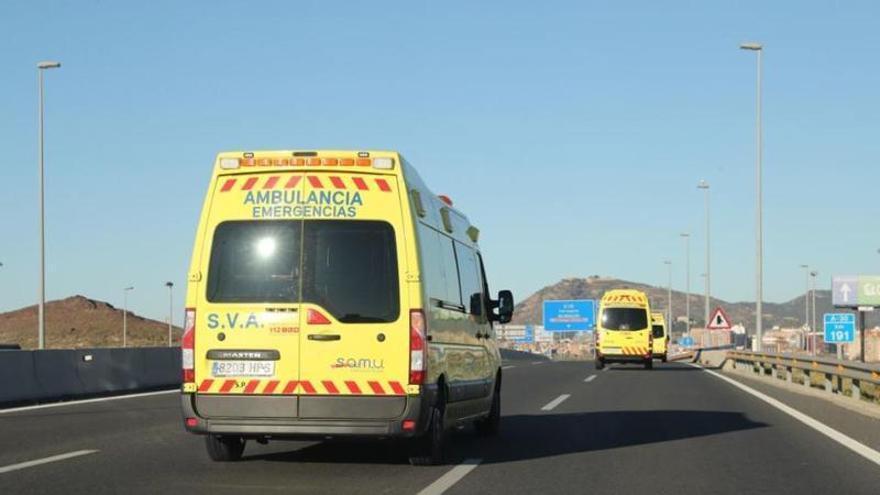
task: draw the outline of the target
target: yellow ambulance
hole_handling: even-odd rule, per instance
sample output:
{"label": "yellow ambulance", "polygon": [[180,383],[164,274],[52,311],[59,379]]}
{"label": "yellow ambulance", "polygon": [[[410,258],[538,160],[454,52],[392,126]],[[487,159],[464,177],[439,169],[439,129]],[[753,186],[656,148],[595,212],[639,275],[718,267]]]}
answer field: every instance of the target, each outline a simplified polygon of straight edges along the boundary
{"label": "yellow ambulance", "polygon": [[276,439],[328,439],[344,437],[405,438],[413,464],[435,464],[443,461],[446,431],[464,422],[476,422],[478,432],[497,433],[500,418],[501,364],[492,323],[510,321],[514,302],[510,291],[500,291],[496,300],[491,298],[478,242],[479,232],[447,197],[433,194],[408,162],[394,151],[269,151],[222,153],[217,156],[198,227],[188,276],[185,327],[182,343],[182,406],[185,429],[205,436],[208,455],[215,461],[238,461],[249,439],[262,443]]}
{"label": "yellow ambulance", "polygon": [[630,289],[615,289],[606,292],[600,301],[596,335],[596,353],[595,364],[597,369],[603,369],[607,363],[642,363],[646,369],[653,369],[653,342],[649,300],[644,292]]}
{"label": "yellow ambulance", "polygon": [[669,340],[669,336],[667,331],[667,327],[664,314],[661,312],[654,312],[651,314],[652,326],[653,348],[653,357],[656,359],[660,359],[663,363],[667,362],[667,352]]}

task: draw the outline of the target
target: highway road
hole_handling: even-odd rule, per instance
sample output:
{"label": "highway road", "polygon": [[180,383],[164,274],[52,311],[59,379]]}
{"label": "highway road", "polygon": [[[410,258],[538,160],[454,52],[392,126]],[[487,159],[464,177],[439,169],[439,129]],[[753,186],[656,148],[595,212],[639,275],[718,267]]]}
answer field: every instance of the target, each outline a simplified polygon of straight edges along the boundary
{"label": "highway road", "polygon": [[[0,417],[0,484],[4,493],[184,493],[239,494],[259,491],[266,493],[491,493],[817,493],[876,494],[880,485],[880,466],[768,403],[700,369],[684,364],[659,365],[652,371],[617,365],[598,372],[588,363],[518,361],[504,371],[502,435],[495,439],[479,440],[467,431],[454,432],[452,441],[457,452],[447,466],[412,467],[387,444],[355,443],[273,442],[265,446],[250,442],[241,463],[211,463],[205,453],[202,439],[183,432],[176,393],[2,413]],[[814,398],[767,388],[761,389],[875,450],[880,450],[880,421]]]}

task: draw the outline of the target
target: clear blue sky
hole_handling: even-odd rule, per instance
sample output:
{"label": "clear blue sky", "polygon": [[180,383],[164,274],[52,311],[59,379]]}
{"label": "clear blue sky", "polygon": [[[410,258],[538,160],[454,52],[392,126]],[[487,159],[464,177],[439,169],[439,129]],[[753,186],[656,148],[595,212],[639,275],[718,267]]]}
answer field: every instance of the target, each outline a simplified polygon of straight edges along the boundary
{"label": "clear blue sky", "polygon": [[[492,287],[513,289],[519,299],[563,277],[599,274],[665,285],[664,257],[675,262],[674,286],[684,288],[684,248],[678,232],[692,231],[692,289],[702,291],[703,215],[699,178],[713,185],[713,294],[734,301],[754,298],[754,54],[736,49],[740,41],[757,40],[765,44],[765,156],[766,300],[784,301],[804,291],[800,262],[816,265],[824,288],[832,273],[880,272],[877,189],[880,184],[880,29],[880,5],[872,1],[616,2],[349,2],[323,1],[211,2],[14,1],[0,4],[0,144],[3,154],[0,194],[0,311],[35,303],[37,288],[36,61],[57,58],[64,66],[47,74],[48,295],[51,300],[79,293],[120,305],[122,286],[134,285],[131,309],[164,320],[167,304],[166,279],[183,288],[194,232],[214,153],[226,149],[308,148],[392,148],[404,152],[436,192],[449,194],[480,228]],[[180,322],[182,294],[177,292],[175,321]]]}

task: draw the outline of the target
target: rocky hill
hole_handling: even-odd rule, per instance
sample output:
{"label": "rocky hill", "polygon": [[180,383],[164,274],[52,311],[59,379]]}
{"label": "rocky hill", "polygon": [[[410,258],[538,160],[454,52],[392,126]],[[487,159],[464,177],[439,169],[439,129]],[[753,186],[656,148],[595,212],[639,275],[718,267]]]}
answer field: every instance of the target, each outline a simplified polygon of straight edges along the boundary
{"label": "rocky hill", "polygon": [[[605,291],[616,288],[631,288],[641,290],[647,293],[654,308],[664,311],[667,304],[667,289],[635,282],[597,276],[584,278],[566,278],[552,285],[545,287],[518,303],[515,308],[513,324],[540,324],[542,319],[542,301],[549,299],[600,299]],[[798,327],[803,324],[804,314],[804,295],[783,303],[764,302],[763,308],[765,329],[775,326],[788,327]],[[739,323],[751,330],[754,326],[755,302],[729,302],[712,297],[709,304],[713,311],[716,306],[722,306],[734,324]],[[704,326],[704,296],[699,293],[692,293],[690,297],[691,318],[694,326]],[[822,314],[833,311],[830,298],[830,291],[816,290],[816,310],[817,326],[822,327]],[[673,319],[683,318],[686,313],[684,292],[672,290]],[[874,324],[873,318],[868,318],[869,325]]]}
{"label": "rocky hill", "polygon": [[[46,348],[52,348],[122,347],[123,311],[108,303],[91,299],[78,295],[64,299],[47,302],[45,309],[46,327]],[[35,348],[37,344],[37,306],[36,305],[0,314],[0,344],[17,344],[24,348]],[[127,342],[129,346],[162,346],[167,345],[168,328],[167,323],[149,319],[128,311],[127,320]],[[179,343],[181,329],[176,327],[172,329],[174,345]]]}

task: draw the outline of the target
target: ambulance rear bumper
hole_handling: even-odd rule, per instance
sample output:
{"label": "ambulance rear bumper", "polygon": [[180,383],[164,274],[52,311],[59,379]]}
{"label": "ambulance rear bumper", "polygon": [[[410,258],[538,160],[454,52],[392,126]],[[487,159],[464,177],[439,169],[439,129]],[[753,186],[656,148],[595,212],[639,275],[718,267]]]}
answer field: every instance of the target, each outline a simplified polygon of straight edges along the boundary
{"label": "ambulance rear bumper", "polygon": [[[205,405],[204,397],[200,397],[196,394],[181,394],[182,411],[186,430],[196,434],[211,434],[300,439],[326,439],[330,437],[369,437],[382,438],[415,436],[426,430],[428,405],[433,403],[434,393],[426,387],[422,387],[422,395],[387,397],[287,397],[299,406],[291,411],[302,411],[305,404],[309,417],[302,417],[293,412],[288,416],[269,414],[266,410],[266,400],[275,397],[211,397],[211,399],[232,399],[233,406],[224,409],[213,404]],[[415,428],[404,430],[404,421],[415,422]],[[246,399],[251,400],[250,413],[244,405]],[[383,410],[395,416],[379,417]],[[359,399],[365,399],[362,405],[357,404]]]}

